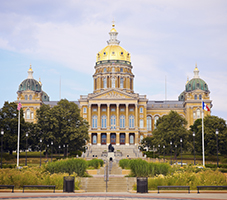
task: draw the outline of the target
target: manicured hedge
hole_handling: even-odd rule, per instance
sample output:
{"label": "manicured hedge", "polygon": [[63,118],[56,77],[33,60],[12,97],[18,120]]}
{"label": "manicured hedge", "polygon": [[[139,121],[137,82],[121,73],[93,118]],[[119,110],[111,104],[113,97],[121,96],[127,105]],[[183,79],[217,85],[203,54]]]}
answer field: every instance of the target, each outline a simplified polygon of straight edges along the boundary
{"label": "manicured hedge", "polygon": [[94,159],[87,161],[88,165],[88,167],[95,167],[93,168],[98,169],[103,166],[104,162],[102,159]]}

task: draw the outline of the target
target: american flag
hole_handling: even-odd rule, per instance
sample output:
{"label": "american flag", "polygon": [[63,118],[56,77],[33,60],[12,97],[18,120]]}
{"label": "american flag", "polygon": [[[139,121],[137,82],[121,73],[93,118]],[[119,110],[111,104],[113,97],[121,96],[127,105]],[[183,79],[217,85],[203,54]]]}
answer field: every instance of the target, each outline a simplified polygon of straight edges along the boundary
{"label": "american flag", "polygon": [[20,102],[19,101],[17,108],[17,110],[20,110],[22,106]]}

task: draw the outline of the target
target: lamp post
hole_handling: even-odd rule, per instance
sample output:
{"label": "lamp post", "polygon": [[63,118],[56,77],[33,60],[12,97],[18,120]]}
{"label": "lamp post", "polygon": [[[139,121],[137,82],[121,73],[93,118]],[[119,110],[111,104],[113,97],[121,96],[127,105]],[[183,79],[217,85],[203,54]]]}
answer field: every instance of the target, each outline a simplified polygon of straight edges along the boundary
{"label": "lamp post", "polygon": [[60,150],[61,146],[59,144],[59,159],[60,157]]}
{"label": "lamp post", "polygon": [[172,141],[170,141],[171,149],[171,166],[172,164]]}
{"label": "lamp post", "polygon": [[177,145],[175,145],[175,151],[176,163],[177,165]]}
{"label": "lamp post", "polygon": [[216,131],[216,136],[217,150],[217,167],[219,167],[218,162],[218,136],[219,132],[217,128]]}
{"label": "lamp post", "polygon": [[27,166],[27,154],[28,146],[27,148],[28,144],[28,132],[26,132],[26,153],[25,166]]}
{"label": "lamp post", "polygon": [[182,138],[180,138],[181,148],[181,168],[182,166]]}
{"label": "lamp post", "polygon": [[154,151],[155,145],[153,145],[153,159],[155,159]]}
{"label": "lamp post", "polygon": [[160,145],[158,145],[159,151],[158,149],[159,155],[159,162],[160,160]]}
{"label": "lamp post", "polygon": [[195,164],[195,132],[193,132],[193,140],[194,152],[194,166]]}
{"label": "lamp post", "polygon": [[41,157],[42,145],[42,139],[40,139],[40,168],[41,166]]}
{"label": "lamp post", "polygon": [[164,153],[163,151],[164,157],[164,163],[165,161],[165,145],[163,145]]}
{"label": "lamp post", "polygon": [[3,139],[4,131],[5,130],[1,129],[1,169],[2,167],[2,162],[3,148]]}
{"label": "lamp post", "polygon": [[65,157],[65,143],[63,146],[64,150],[63,149],[64,159]]}
{"label": "lamp post", "polygon": [[67,158],[68,156],[68,147],[69,145],[67,143]]}
{"label": "lamp post", "polygon": [[48,162],[48,152],[49,144],[47,144],[47,151],[46,149],[47,160]]}
{"label": "lamp post", "polygon": [[52,163],[53,151],[53,141],[51,141],[51,161]]}

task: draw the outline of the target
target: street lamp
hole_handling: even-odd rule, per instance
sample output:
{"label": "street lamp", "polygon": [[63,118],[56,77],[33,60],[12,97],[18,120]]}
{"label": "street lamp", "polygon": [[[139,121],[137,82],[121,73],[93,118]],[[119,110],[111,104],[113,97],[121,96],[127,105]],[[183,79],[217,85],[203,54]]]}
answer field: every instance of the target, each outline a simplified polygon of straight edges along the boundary
{"label": "street lamp", "polygon": [[25,166],[27,166],[27,152],[28,146],[27,148],[28,144],[28,132],[26,132],[26,155]]}
{"label": "street lamp", "polygon": [[218,162],[218,136],[219,132],[217,128],[216,131],[216,136],[217,150],[217,167],[219,167]]}
{"label": "street lamp", "polygon": [[60,150],[61,146],[59,144],[59,159],[60,157]]}
{"label": "street lamp", "polygon": [[48,162],[48,152],[49,144],[47,144],[47,151],[46,149],[47,160]]}
{"label": "street lamp", "polygon": [[41,157],[42,145],[42,139],[40,139],[40,168],[41,166]]}
{"label": "street lamp", "polygon": [[171,166],[172,164],[172,141],[170,141],[171,149]]}
{"label": "street lamp", "polygon": [[177,145],[175,145],[175,151],[176,163],[177,165]]}
{"label": "street lamp", "polygon": [[64,150],[63,149],[64,159],[65,157],[65,143],[63,146]]}
{"label": "street lamp", "polygon": [[181,148],[181,168],[182,166],[182,138],[180,138]]}
{"label": "street lamp", "polygon": [[160,160],[160,145],[158,145],[159,151],[158,149],[159,155],[159,162]]}
{"label": "street lamp", "polygon": [[164,163],[165,161],[165,145],[163,145],[164,153]]}
{"label": "street lamp", "polygon": [[51,141],[51,161],[52,163],[53,151],[53,141]]}
{"label": "street lamp", "polygon": [[3,139],[4,131],[5,130],[1,129],[1,169],[2,167],[2,162],[3,148]]}
{"label": "street lamp", "polygon": [[68,156],[68,147],[69,145],[67,143],[67,158]]}
{"label": "street lamp", "polygon": [[155,144],[154,146],[153,144],[153,160],[155,158],[154,153]]}
{"label": "street lamp", "polygon": [[194,152],[194,166],[195,164],[195,132],[193,132],[193,140]]}

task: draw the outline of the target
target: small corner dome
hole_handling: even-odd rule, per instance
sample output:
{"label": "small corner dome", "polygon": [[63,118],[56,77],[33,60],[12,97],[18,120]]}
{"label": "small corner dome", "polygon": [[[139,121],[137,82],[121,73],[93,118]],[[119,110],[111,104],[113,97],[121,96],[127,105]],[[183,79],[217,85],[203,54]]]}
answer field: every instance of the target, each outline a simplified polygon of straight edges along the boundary
{"label": "small corner dome", "polygon": [[19,86],[19,87],[18,91],[20,92],[28,90],[36,91],[37,92],[41,92],[41,86],[37,80],[33,79],[25,79]]}
{"label": "small corner dome", "polygon": [[43,91],[42,96],[42,101],[45,102],[49,101],[49,97],[47,93]]}

